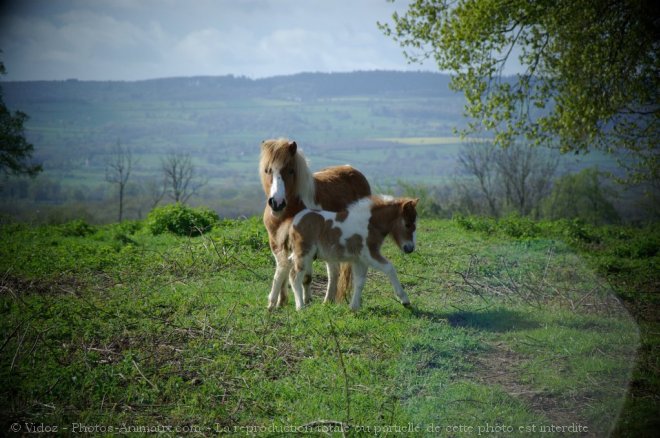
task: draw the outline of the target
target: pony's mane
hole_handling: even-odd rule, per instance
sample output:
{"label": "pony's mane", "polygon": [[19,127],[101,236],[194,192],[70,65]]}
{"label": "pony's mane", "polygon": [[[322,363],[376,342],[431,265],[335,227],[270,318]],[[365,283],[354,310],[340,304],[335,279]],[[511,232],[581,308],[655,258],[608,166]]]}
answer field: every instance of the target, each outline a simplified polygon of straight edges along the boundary
{"label": "pony's mane", "polygon": [[295,168],[296,172],[297,191],[300,198],[307,208],[319,208],[315,201],[315,184],[313,174],[310,169],[306,158],[299,148],[295,156],[296,164]]}

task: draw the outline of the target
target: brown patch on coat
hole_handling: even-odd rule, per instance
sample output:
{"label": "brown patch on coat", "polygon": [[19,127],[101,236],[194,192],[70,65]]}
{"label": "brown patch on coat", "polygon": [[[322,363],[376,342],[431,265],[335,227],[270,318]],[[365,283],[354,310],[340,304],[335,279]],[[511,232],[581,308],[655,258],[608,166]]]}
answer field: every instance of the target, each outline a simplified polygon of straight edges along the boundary
{"label": "brown patch on coat", "polygon": [[296,225],[292,227],[289,240],[291,245],[291,251],[299,257],[303,257],[309,253],[316,243],[325,253],[331,253],[337,259],[343,259],[350,255],[359,255],[363,247],[363,240],[362,236],[355,234],[346,240],[345,245],[341,243],[342,232],[333,220],[325,218],[316,212],[311,211],[303,216]]}
{"label": "brown patch on coat", "polygon": [[368,227],[367,246],[370,252],[371,257],[381,263],[385,263],[388,261],[380,254],[380,249],[386,236],[390,233],[393,223],[399,217],[399,208],[398,204],[388,203],[377,198],[373,198],[374,203],[371,208],[371,215]]}
{"label": "brown patch on coat", "polygon": [[[417,204],[418,200],[405,198],[399,198],[392,200],[385,200],[379,197],[371,197],[373,203],[371,209],[371,214],[368,227],[367,246],[370,252],[371,257],[381,263],[385,263],[388,261],[380,254],[380,249],[384,240],[390,233],[400,248],[401,246],[401,233],[408,234],[411,238],[415,228],[416,216],[417,216],[415,208]],[[405,230],[401,230],[401,223],[402,219]]]}
{"label": "brown patch on coat", "polygon": [[340,223],[345,221],[348,217],[349,216],[349,212],[346,210],[342,210],[344,211],[337,212],[335,217],[335,221]]}
{"label": "brown patch on coat", "polygon": [[346,240],[346,249],[349,254],[354,255],[358,255],[361,253],[363,246],[363,237],[357,234],[354,235],[347,239]]}
{"label": "brown patch on coat", "polygon": [[335,167],[326,168],[314,173],[314,178],[316,187],[315,200],[320,205],[323,210],[338,212],[345,210],[352,203],[362,198],[371,194],[370,185],[362,173],[350,166],[333,166]]}

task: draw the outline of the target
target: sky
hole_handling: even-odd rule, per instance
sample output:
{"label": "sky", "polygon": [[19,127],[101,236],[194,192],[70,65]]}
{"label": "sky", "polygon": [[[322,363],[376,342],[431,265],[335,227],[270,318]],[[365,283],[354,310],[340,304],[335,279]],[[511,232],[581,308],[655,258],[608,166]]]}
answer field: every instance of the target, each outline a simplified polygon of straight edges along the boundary
{"label": "sky", "polygon": [[386,0],[0,0],[0,58],[8,71],[3,80],[136,80],[181,76],[232,75],[258,78],[307,72],[341,72],[361,70],[413,70],[438,71],[432,60],[422,65],[408,63],[401,48],[378,28],[377,22],[390,22],[393,11],[404,12],[410,0],[397,0],[393,3]]}

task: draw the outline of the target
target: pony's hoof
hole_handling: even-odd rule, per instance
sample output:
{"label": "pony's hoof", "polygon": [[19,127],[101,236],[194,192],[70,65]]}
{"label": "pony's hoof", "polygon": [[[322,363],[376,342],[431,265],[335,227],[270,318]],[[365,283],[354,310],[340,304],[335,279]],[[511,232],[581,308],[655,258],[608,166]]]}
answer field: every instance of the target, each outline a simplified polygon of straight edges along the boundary
{"label": "pony's hoof", "polygon": [[407,303],[402,303],[404,307],[408,309],[412,309],[412,306],[410,302],[405,302]]}

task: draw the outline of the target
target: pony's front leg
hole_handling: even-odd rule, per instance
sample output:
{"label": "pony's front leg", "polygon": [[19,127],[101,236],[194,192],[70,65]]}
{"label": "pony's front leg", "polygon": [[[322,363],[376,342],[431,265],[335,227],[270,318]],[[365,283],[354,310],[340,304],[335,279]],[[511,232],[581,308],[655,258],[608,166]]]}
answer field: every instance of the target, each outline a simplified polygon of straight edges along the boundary
{"label": "pony's front leg", "polygon": [[312,300],[311,290],[312,274],[312,263],[308,263],[304,272],[303,287],[303,303],[306,305],[310,304]]}
{"label": "pony's front leg", "polygon": [[328,283],[324,303],[335,302],[336,300],[337,286],[339,275],[339,263],[333,262],[327,262],[326,265],[328,277]]}
{"label": "pony's front leg", "polygon": [[393,287],[396,294],[402,303],[406,308],[411,306],[409,298],[403,288],[397,276],[396,271],[393,265],[392,265],[386,258],[384,262],[379,262],[375,260],[371,263],[373,267],[385,273],[388,277]]}
{"label": "pony's front leg", "polygon": [[305,289],[309,289],[309,283],[311,283],[311,273],[312,261],[310,257],[294,258],[293,268],[289,277],[294,294],[296,310],[301,310],[303,306],[309,302],[309,290],[305,291]]}
{"label": "pony's front leg", "polygon": [[276,263],[276,270],[273,278],[271,291],[269,295],[268,309],[271,310],[276,306],[281,307],[286,304],[287,299],[286,294],[286,279],[291,269],[291,263],[284,252],[281,252],[275,255]]}
{"label": "pony's front leg", "polygon": [[361,303],[361,295],[364,285],[366,281],[366,275],[368,270],[368,266],[363,263],[356,262],[352,264],[353,278],[353,287],[354,285],[353,295],[350,306],[352,311],[356,311],[360,309]]}

